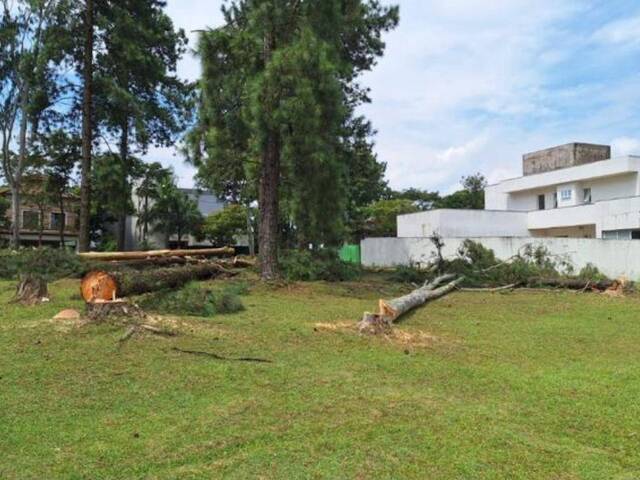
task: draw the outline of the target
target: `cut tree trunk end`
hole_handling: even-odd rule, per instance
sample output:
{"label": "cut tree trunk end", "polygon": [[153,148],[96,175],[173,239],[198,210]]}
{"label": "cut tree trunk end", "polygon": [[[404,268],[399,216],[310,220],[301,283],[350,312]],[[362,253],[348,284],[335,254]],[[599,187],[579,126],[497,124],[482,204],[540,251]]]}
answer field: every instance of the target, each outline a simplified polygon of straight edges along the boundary
{"label": "cut tree trunk end", "polygon": [[25,305],[35,305],[49,300],[47,282],[41,277],[31,275],[27,275],[21,279],[17,287],[15,296],[13,302]]}
{"label": "cut tree trunk end", "polygon": [[358,325],[358,329],[361,333],[374,334],[389,333],[394,323],[403,315],[411,310],[428,302],[442,297],[455,290],[465,277],[460,277],[456,278],[455,275],[447,274],[441,276],[419,288],[404,296],[389,300],[379,300],[378,313],[365,312],[362,319]]}
{"label": "cut tree trunk end", "polygon": [[114,271],[110,272],[100,271],[89,272],[83,279],[81,283],[81,290],[83,298],[88,302],[99,300],[113,300],[118,298],[162,290],[179,288],[191,281],[200,280],[205,280],[221,276],[233,276],[236,272],[231,271],[216,263],[203,263],[205,264],[188,265],[170,268],[166,268],[144,271]]}

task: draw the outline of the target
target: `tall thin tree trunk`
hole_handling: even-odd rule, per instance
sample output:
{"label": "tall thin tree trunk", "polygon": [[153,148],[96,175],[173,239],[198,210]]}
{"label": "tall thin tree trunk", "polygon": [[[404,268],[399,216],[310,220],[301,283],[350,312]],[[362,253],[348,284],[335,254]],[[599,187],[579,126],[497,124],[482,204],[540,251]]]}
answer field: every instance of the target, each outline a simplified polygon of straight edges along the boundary
{"label": "tall thin tree trunk", "polygon": [[20,193],[20,188],[19,183],[16,182],[17,178],[10,184],[11,196],[11,236],[10,243],[11,247],[16,249],[19,248],[20,242]]}
{"label": "tall thin tree trunk", "polygon": [[85,30],[83,78],[84,82],[82,124],[82,151],[80,205],[79,232],[79,251],[84,252],[90,250],[90,220],[91,198],[91,175],[92,153],[92,126],[93,50],[94,39],[93,24],[93,0],[86,0],[85,19]]}
{"label": "tall thin tree trunk", "polygon": [[251,256],[255,256],[255,243],[253,227],[251,217],[250,203],[248,201],[246,204],[247,230],[247,234],[249,254]]}
{"label": "tall thin tree trunk", "polygon": [[[280,161],[280,148],[279,135],[277,131],[272,130],[267,132],[262,159],[259,189],[260,222],[259,231],[259,250],[261,270],[261,279],[265,281],[273,280],[278,277],[278,220]],[[275,45],[273,33],[268,26],[264,37],[263,56],[265,69],[270,62]],[[273,92],[267,92],[267,107],[273,103]]]}
{"label": "tall thin tree trunk", "polygon": [[64,205],[64,197],[61,195],[59,199],[59,206],[61,214],[62,221],[59,227],[60,248],[65,248],[65,234],[64,234],[66,226],[66,215]]}
{"label": "tall thin tree trunk", "polygon": [[21,92],[21,115],[20,119],[18,164],[15,170],[11,187],[12,203],[12,225],[11,246],[16,249],[20,247],[21,211],[21,184],[23,171],[26,164],[27,150],[27,136],[28,122],[27,113],[28,95],[27,86],[23,84]]}
{"label": "tall thin tree trunk", "polygon": [[[129,170],[128,159],[128,135],[129,131],[128,118],[123,123],[121,128],[120,151],[120,160],[122,164],[122,191],[127,193],[128,187],[128,174]],[[119,251],[124,251],[126,246],[126,222],[127,220],[126,203],[123,203],[123,208],[119,215],[118,222],[117,243]]]}
{"label": "tall thin tree trunk", "polygon": [[262,161],[259,194],[260,209],[259,246],[261,269],[261,276],[263,280],[272,280],[278,277],[278,195],[278,190],[280,163],[280,153],[279,142],[276,134],[272,132],[268,136],[265,150]]}
{"label": "tall thin tree trunk", "polygon": [[41,205],[39,208],[39,220],[38,225],[39,223],[38,238],[38,247],[42,247],[43,243],[42,241],[43,237],[44,225],[44,207]]}

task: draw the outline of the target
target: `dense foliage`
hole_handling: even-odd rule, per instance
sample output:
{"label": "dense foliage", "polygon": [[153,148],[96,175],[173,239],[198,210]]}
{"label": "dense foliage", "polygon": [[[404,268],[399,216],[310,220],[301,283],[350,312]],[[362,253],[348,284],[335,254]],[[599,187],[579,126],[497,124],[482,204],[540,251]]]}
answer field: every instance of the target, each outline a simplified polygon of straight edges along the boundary
{"label": "dense foliage", "polygon": [[234,245],[236,237],[247,233],[247,215],[249,215],[248,209],[242,205],[236,204],[231,204],[226,206],[220,211],[212,213],[205,219],[202,231],[203,236],[209,240],[212,244],[219,246]]}
{"label": "dense foliage", "polygon": [[395,27],[398,21],[398,8],[384,6],[377,0],[324,0],[320,2],[303,2],[296,0],[240,0],[231,2],[223,10],[225,22],[222,27],[202,34],[198,47],[203,69],[198,122],[189,139],[192,160],[198,166],[200,179],[220,195],[256,193],[260,209],[259,243],[263,279],[277,276],[278,230],[283,225],[294,226],[297,244],[337,244],[343,238],[347,203],[358,201],[358,186],[348,180],[350,174],[364,178],[373,170],[372,182],[379,183],[381,167],[374,166],[375,158],[370,152],[371,126],[355,114],[356,106],[368,100],[366,91],[356,82],[361,73],[371,69],[384,50],[381,34]]}
{"label": "dense foliage", "polygon": [[234,313],[245,309],[240,296],[246,292],[246,286],[239,284],[232,284],[220,289],[201,288],[197,283],[189,283],[179,290],[161,291],[145,295],[138,302],[143,309],[154,312],[160,312],[164,314],[187,315],[206,317],[211,317],[218,314]]}
{"label": "dense foliage", "polygon": [[318,251],[304,250],[294,250],[286,251],[282,256],[282,270],[284,278],[293,281],[317,281],[321,280],[334,282],[339,281],[347,281],[357,279],[361,273],[361,269],[359,265],[345,262],[340,259],[336,250],[330,249],[323,249]]}
{"label": "dense foliage", "polygon": [[36,275],[44,278],[48,281],[78,275],[85,269],[79,258],[74,252],[66,249],[39,248],[35,249],[24,249],[17,250],[0,250],[0,278],[7,279],[16,279],[22,274],[26,273]]}
{"label": "dense foliage", "polygon": [[382,200],[375,202],[364,209],[365,219],[363,227],[363,231],[369,236],[374,237],[395,237],[397,233],[397,215],[419,212],[419,208],[411,200],[405,199],[391,199],[389,200]]}

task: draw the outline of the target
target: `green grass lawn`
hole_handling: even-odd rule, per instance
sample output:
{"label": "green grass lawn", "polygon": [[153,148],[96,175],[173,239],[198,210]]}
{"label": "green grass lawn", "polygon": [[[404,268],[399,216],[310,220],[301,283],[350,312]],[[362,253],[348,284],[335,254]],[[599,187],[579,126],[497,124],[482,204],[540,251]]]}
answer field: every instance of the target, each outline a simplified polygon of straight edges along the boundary
{"label": "green grass lawn", "polygon": [[[601,295],[551,292],[519,292],[511,294],[455,293],[407,316],[398,329],[403,334],[394,339],[362,337],[344,326],[375,306],[383,284],[299,284],[275,289],[254,285],[244,300],[246,311],[207,319],[191,317],[174,320],[178,337],[136,336],[119,346],[124,327],[106,324],[77,327],[49,320],[61,308],[80,307],[76,280],[54,283],[51,303],[29,309],[6,304],[14,289],[10,282],[0,282],[0,479],[207,479],[212,478],[329,479],[480,479],[640,479],[640,297],[610,298]],[[230,357],[262,357],[273,363],[231,362],[177,352],[173,348],[211,352]],[[316,323],[339,325],[336,331]]]}

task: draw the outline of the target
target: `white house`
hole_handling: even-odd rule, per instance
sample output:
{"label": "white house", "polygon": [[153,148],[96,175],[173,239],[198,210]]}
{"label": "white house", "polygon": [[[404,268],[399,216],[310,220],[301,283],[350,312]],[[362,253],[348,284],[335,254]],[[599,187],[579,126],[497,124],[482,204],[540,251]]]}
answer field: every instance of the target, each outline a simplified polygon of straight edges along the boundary
{"label": "white house", "polygon": [[565,145],[523,155],[523,176],[507,180],[488,186],[485,192],[485,210],[433,210],[398,217],[398,237],[402,238],[431,236],[435,232],[444,237],[541,237],[623,239],[640,239],[640,156],[627,156],[611,159],[610,146],[579,143]]}

